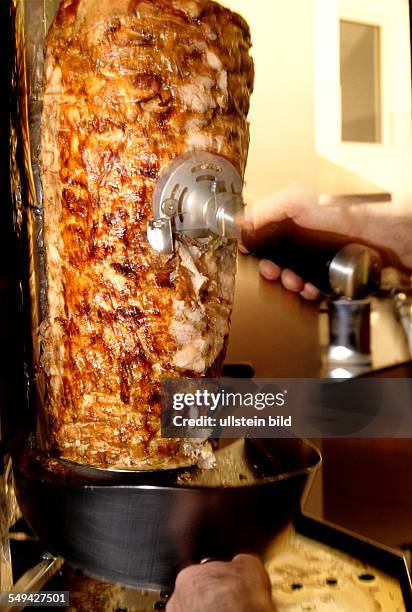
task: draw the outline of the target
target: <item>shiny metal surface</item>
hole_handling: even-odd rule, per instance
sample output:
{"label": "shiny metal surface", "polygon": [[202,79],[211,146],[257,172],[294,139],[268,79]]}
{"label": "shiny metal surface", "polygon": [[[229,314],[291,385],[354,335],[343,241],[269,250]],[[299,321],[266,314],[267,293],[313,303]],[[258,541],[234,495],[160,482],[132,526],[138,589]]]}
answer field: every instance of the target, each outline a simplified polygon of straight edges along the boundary
{"label": "shiny metal surface", "polygon": [[222,238],[235,239],[238,235],[235,219],[245,206],[242,196],[243,182],[235,167],[223,157],[206,152],[193,152],[179,156],[163,169],[156,184],[153,195],[153,220],[149,221],[148,239],[154,249],[163,253],[173,253],[173,234],[184,234],[195,239],[214,234]]}
{"label": "shiny metal surface", "polygon": [[323,194],[320,195],[319,202],[324,206],[328,206],[347,205],[384,202],[392,202],[392,194],[388,192],[382,192],[380,193],[365,193],[343,194],[339,195]]}
{"label": "shiny metal surface", "polygon": [[350,300],[342,297],[341,299],[328,302],[329,320],[329,337],[328,360],[329,364],[337,366],[354,365],[369,365],[371,362],[370,339],[370,318],[371,304],[369,300]]}
{"label": "shiny metal surface", "polygon": [[[292,524],[275,540],[263,559],[271,581],[273,601],[277,612],[303,612],[309,610],[351,612],[355,611],[374,612],[378,610],[403,612],[410,609],[411,598],[409,577],[404,558],[396,551],[386,548],[322,521],[316,521],[306,515],[297,518],[295,529]],[[96,611],[109,612],[124,610],[131,612],[148,612],[165,609],[171,590],[160,591],[132,588],[95,579],[69,567],[66,563],[60,572],[43,589],[47,591],[54,590],[70,591],[70,608],[72,612]]]}
{"label": "shiny metal surface", "polygon": [[301,496],[308,479],[320,462],[319,452],[305,440],[275,440],[237,441],[217,451],[217,468],[213,470],[183,470],[153,475],[117,475],[117,479],[102,473],[100,479],[84,477],[56,462],[52,469],[37,456],[27,453],[15,458],[14,464],[17,495],[23,514],[35,533],[52,553],[63,557],[71,564],[95,575],[134,586],[160,588],[172,586],[177,573],[184,565],[209,557],[228,558],[241,551],[251,551],[262,555],[275,536],[285,528],[299,507]]}
{"label": "shiny metal surface", "polygon": [[[347,553],[299,534],[295,534],[289,546],[270,559],[266,566],[272,585],[272,594],[277,612],[305,612],[309,611],[326,612],[336,611],[343,612],[377,612],[378,610],[390,612],[406,612],[407,608],[398,578],[378,569],[372,564],[368,564]],[[362,579],[362,575],[371,578],[368,580]]]}
{"label": "shiny metal surface", "polygon": [[404,291],[397,293],[394,297],[394,302],[395,310],[404,331],[411,359],[412,359],[412,290]]}
{"label": "shiny metal surface", "polygon": [[173,238],[172,227],[170,219],[163,219],[159,218],[149,220],[148,224],[147,233],[148,240],[153,249],[160,253],[168,254],[173,253],[174,246],[173,245]]}
{"label": "shiny metal surface", "polygon": [[[404,332],[394,313],[393,297],[381,298],[371,297],[370,332],[371,364],[351,366],[339,364],[328,364],[329,338],[329,314],[326,303],[321,307],[319,317],[319,338],[321,361],[321,365],[318,375],[322,377],[349,377],[361,375],[368,373],[372,375],[382,373],[388,368],[405,364],[410,360],[410,356]],[[410,377],[409,373],[403,375]]]}
{"label": "shiny metal surface", "polygon": [[336,296],[354,299],[360,299],[369,295],[373,292],[379,289],[381,276],[382,264],[381,258],[378,252],[361,244],[351,243],[341,248],[332,260],[329,269],[329,279],[331,287]]}

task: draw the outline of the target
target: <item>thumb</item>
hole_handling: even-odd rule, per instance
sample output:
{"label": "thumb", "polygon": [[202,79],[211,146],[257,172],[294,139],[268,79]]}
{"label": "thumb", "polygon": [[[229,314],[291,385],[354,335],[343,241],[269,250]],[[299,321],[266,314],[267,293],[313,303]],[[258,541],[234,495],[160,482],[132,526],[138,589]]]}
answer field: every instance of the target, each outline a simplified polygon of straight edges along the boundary
{"label": "thumb", "polygon": [[294,183],[249,206],[246,211],[244,216],[240,223],[242,229],[248,231],[261,229],[267,225],[275,223],[279,223],[286,220],[297,220],[302,212],[306,209],[318,203],[319,199],[318,193],[311,186],[300,183]]}

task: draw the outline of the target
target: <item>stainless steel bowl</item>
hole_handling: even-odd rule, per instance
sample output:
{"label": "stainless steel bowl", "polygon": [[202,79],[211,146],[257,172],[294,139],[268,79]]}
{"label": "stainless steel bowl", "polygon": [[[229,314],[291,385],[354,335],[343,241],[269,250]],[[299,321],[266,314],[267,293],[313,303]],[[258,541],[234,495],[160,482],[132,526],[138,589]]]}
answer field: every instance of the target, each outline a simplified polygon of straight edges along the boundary
{"label": "stainless steel bowl", "polygon": [[242,439],[225,445],[216,452],[217,464],[213,470],[186,469],[148,474],[132,474],[104,472],[65,465],[27,451],[15,457],[14,466],[17,495],[23,515],[35,533],[52,553],[62,556],[72,565],[97,576],[135,586],[150,588],[170,588],[179,570],[186,565],[206,557],[229,558],[243,550],[263,554],[275,536],[289,523],[297,509],[308,478],[321,461],[319,452],[308,442],[298,439],[256,440]]}

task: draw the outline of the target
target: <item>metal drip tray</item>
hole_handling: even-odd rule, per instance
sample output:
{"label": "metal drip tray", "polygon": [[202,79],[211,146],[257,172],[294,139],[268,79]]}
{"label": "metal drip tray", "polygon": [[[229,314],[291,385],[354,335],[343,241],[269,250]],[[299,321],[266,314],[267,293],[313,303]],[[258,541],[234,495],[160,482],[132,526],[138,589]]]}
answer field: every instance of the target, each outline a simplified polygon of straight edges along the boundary
{"label": "metal drip tray", "polygon": [[[409,576],[404,559],[400,554],[332,526],[305,516],[297,516],[295,527],[291,525],[274,541],[267,555],[265,564],[271,580],[273,598],[277,612],[330,612],[334,610],[341,612],[363,611],[408,612],[412,605]],[[44,591],[69,591],[70,609],[74,612],[93,610],[101,612],[148,612],[164,610],[171,591],[137,589],[96,579],[55,559],[55,575],[50,579],[50,559],[39,563],[37,589]],[[31,570],[32,585],[35,571]],[[24,589],[24,581],[19,587]]]}
{"label": "metal drip tray", "polygon": [[301,497],[308,479],[320,462],[319,452],[309,443],[299,439],[249,440],[241,439],[226,445],[216,452],[216,468],[209,470],[194,468],[155,473],[117,473],[74,466],[26,452],[14,459],[14,470],[17,496],[22,513],[34,532],[52,554],[63,557],[74,566],[105,579],[136,587],[169,588],[174,584],[175,576],[182,567],[205,557],[230,558],[238,552],[247,551],[263,554],[275,536],[285,528],[299,508]]}

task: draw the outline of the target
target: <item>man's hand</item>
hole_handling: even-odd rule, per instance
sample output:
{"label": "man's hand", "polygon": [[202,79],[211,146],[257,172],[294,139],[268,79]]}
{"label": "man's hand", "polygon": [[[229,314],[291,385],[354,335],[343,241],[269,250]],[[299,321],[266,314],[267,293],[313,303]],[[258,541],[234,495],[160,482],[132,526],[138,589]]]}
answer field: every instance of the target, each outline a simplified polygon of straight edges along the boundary
{"label": "man's hand", "polygon": [[[393,203],[385,204],[331,204],[331,198],[302,185],[296,184],[288,187],[262,200],[249,209],[241,223],[245,244],[239,244],[239,251],[248,254],[249,240],[255,245],[259,243],[259,236],[265,234],[265,228],[278,227],[278,237],[282,234],[282,226],[294,227],[307,235],[319,236],[319,246],[324,237],[330,236],[344,244],[350,241],[358,241],[374,247],[384,256],[387,264],[412,270],[412,214],[400,214]],[[316,288],[289,269],[283,269],[271,261],[263,259],[260,264],[260,272],[265,279],[272,281],[280,280],[286,289],[300,294],[304,298],[313,300],[320,296]],[[273,252],[277,249],[275,241]]]}
{"label": "man's hand", "polygon": [[181,571],[177,577],[174,592],[166,607],[166,612],[276,612],[271,597],[271,587],[269,578],[260,560],[256,557],[249,555],[242,554],[237,556],[230,562],[212,561],[204,564],[191,566]]}

